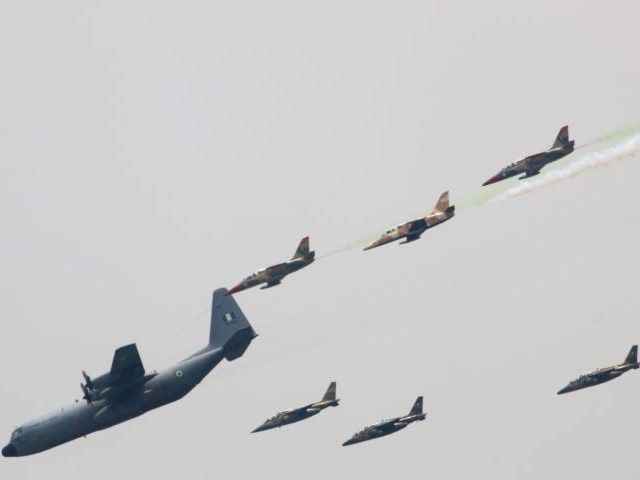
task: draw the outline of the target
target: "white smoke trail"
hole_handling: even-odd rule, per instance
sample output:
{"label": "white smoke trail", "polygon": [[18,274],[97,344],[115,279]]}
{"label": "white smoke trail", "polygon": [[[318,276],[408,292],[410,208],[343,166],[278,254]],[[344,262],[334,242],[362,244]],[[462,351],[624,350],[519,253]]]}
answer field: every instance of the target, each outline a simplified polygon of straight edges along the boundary
{"label": "white smoke trail", "polygon": [[606,166],[618,161],[640,155],[640,132],[614,143],[609,143],[595,150],[586,153],[566,165],[556,168],[538,177],[520,182],[516,185],[507,189],[488,201],[488,203],[496,202],[526,194],[578,175],[590,170]]}
{"label": "white smoke trail", "polygon": [[[540,175],[526,180],[511,179],[504,182],[500,182],[488,188],[482,188],[472,195],[461,199],[456,203],[456,214],[460,214],[473,207],[477,207],[519,196],[554,184],[561,181],[581,174],[589,170],[606,166],[618,161],[632,157],[640,154],[640,124],[634,125],[578,147],[572,154],[559,161],[547,166]],[[378,234],[372,234],[358,240],[350,242],[340,247],[325,253],[316,258],[324,258],[355,249],[361,249],[378,236]],[[424,212],[411,218],[427,214]],[[380,228],[380,232],[385,230]]]}

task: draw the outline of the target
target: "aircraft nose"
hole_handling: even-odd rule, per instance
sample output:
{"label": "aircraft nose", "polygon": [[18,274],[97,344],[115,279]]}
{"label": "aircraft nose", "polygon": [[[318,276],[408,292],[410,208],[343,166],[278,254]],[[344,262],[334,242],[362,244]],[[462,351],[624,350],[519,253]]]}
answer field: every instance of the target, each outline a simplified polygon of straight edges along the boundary
{"label": "aircraft nose", "polygon": [[558,395],[566,393],[570,391],[569,387],[568,386],[563,388],[557,392]]}
{"label": "aircraft nose", "polygon": [[354,443],[355,443],[353,439],[350,439],[346,441],[341,445],[344,446],[348,446],[353,444]]}
{"label": "aircraft nose", "polygon": [[2,455],[5,457],[15,457],[17,454],[15,447],[13,444],[10,443],[2,449]]}
{"label": "aircraft nose", "polygon": [[233,287],[225,293],[225,296],[231,295],[237,292],[241,291],[245,289],[241,282],[240,284],[237,285]]}
{"label": "aircraft nose", "polygon": [[269,430],[269,425],[265,423],[257,427],[253,430],[252,429],[251,433],[255,433],[267,430],[268,428]]}
{"label": "aircraft nose", "polygon": [[501,178],[499,174],[493,176],[483,183],[482,186],[485,186],[496,182],[500,180]]}

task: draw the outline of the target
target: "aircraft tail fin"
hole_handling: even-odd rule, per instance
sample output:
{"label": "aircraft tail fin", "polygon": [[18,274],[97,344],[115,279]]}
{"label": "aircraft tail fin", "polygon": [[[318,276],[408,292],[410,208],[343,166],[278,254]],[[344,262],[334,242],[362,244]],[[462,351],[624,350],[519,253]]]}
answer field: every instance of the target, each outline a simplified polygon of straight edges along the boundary
{"label": "aircraft tail fin", "polygon": [[313,256],[316,252],[310,251],[309,242],[309,236],[305,236],[300,242],[292,259],[292,260],[297,259],[308,258],[309,256]]}
{"label": "aircraft tail fin", "polygon": [[567,146],[570,144],[573,146],[573,141],[570,141],[569,138],[568,125],[564,125],[560,130],[551,148],[553,149],[556,148]]}
{"label": "aircraft tail fin", "polygon": [[638,347],[637,345],[633,345],[630,350],[624,362],[626,364],[633,364],[638,363],[637,355],[638,351]]}
{"label": "aircraft tail fin", "polygon": [[334,381],[332,382],[331,382],[327,390],[322,399],[322,401],[335,401],[336,399],[336,382]]}
{"label": "aircraft tail fin", "polygon": [[432,213],[443,212],[447,211],[448,208],[449,210],[449,191],[444,191],[440,196],[437,203],[432,211]]}
{"label": "aircraft tail fin", "polygon": [[423,413],[423,396],[419,396],[416,400],[409,413],[409,415],[419,415]]}
{"label": "aircraft tail fin", "polygon": [[232,295],[225,295],[227,288],[221,288],[214,291],[213,295],[209,345],[212,347],[223,347],[226,360],[233,360],[240,357],[248,347],[253,338],[257,336],[243,312]]}

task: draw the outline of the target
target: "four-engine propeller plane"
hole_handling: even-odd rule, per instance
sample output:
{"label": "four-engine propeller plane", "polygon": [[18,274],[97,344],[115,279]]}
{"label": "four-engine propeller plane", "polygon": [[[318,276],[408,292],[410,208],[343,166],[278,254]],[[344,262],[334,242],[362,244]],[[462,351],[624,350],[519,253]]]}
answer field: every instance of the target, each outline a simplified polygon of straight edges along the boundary
{"label": "four-engine propeller plane", "polygon": [[94,379],[83,372],[85,382],[82,387],[84,401],[79,401],[34,421],[24,424],[13,431],[9,444],[2,449],[2,455],[6,457],[24,456],[38,453],[99,430],[105,429],[182,398],[201,382],[210,371],[225,358],[230,361],[242,356],[256,334],[233,297],[225,295],[227,289],[218,289],[213,294],[209,341],[206,346],[182,361],[163,371],[146,372],[134,343],[117,349],[109,372]]}
{"label": "four-engine propeller plane", "polygon": [[252,433],[260,432],[304,420],[313,416],[319,413],[326,408],[338,406],[340,400],[336,398],[336,382],[331,382],[326,392],[321,400],[301,407],[284,411],[277,414],[273,417],[267,420],[260,426],[253,430]]}
{"label": "four-engine propeller plane", "polygon": [[423,412],[423,397],[419,396],[416,400],[408,415],[394,418],[389,420],[384,420],[375,425],[365,427],[363,430],[355,434],[348,440],[341,445],[346,446],[370,440],[391,434],[405,428],[411,423],[424,420],[427,414]]}
{"label": "four-engine propeller plane", "polygon": [[569,139],[568,126],[563,126],[560,130],[553,145],[549,150],[526,157],[509,165],[483,183],[484,186],[498,182],[517,175],[524,174],[520,179],[522,179],[537,175],[544,166],[569,154],[574,151],[574,141]]}
{"label": "four-engine propeller plane", "polygon": [[311,264],[315,258],[315,251],[310,251],[309,246],[309,237],[307,236],[301,240],[299,245],[292,259],[286,262],[277,264],[263,269],[245,278],[237,285],[231,288],[226,294],[229,295],[262,284],[267,284],[261,287],[261,289],[270,288],[274,286],[279,285],[284,277]]}
{"label": "four-engine propeller plane", "polygon": [[564,388],[556,393],[562,394],[593,386],[610,381],[618,377],[632,369],[639,369],[639,365],[637,355],[638,349],[637,345],[633,345],[623,363],[616,365],[596,370],[583,375],[572,381]]}
{"label": "four-engine propeller plane", "polygon": [[445,191],[441,195],[435,207],[427,216],[412,220],[392,228],[388,230],[377,239],[365,247],[364,250],[368,250],[374,248],[390,243],[403,238],[406,239],[401,244],[408,243],[419,239],[426,230],[446,221],[453,217],[455,212],[455,206],[449,206],[449,192]]}

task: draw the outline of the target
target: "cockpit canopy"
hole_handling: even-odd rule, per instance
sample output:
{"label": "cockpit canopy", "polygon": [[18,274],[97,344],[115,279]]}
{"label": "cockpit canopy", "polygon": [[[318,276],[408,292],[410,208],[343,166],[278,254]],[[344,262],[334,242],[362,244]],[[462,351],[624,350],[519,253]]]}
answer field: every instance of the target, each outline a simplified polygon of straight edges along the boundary
{"label": "cockpit canopy", "polygon": [[256,278],[258,275],[257,271],[256,273],[252,273],[252,274],[244,278],[242,283],[247,283],[252,280]]}
{"label": "cockpit canopy", "polygon": [[279,413],[278,413],[272,417],[268,419],[267,419],[266,423],[270,423],[280,419],[285,416],[290,412],[288,411],[284,411]]}

